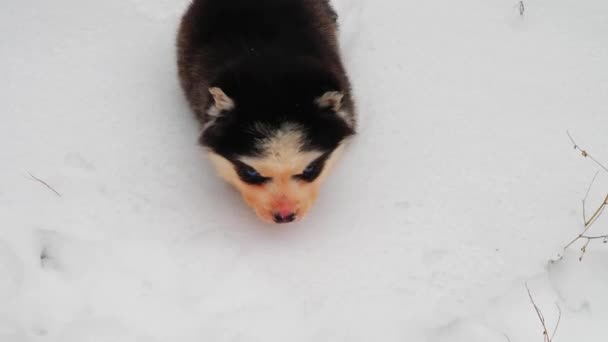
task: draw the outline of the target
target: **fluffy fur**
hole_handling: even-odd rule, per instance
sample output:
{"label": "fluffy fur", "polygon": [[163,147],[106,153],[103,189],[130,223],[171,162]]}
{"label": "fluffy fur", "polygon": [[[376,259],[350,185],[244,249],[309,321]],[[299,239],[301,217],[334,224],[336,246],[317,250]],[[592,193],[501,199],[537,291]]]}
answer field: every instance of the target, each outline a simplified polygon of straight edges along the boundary
{"label": "fluffy fur", "polygon": [[338,52],[336,14],[326,0],[194,0],[182,20],[177,39],[179,79],[185,94],[202,127],[200,142],[206,148],[221,177],[237,188],[259,217],[268,222],[285,223],[302,218],[308,211],[317,197],[320,185],[335,162],[347,138],[355,133],[355,116],[350,84]]}

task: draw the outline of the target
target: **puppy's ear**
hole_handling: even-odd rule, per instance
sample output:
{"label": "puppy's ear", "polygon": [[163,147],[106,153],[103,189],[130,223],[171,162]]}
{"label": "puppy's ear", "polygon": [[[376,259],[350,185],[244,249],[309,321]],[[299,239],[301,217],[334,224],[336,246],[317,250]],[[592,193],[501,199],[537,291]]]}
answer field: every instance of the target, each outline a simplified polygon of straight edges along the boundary
{"label": "puppy's ear", "polygon": [[203,126],[203,131],[207,131],[207,129],[215,125],[216,121],[221,117],[223,112],[229,111],[235,108],[235,103],[230,97],[225,94],[223,90],[217,87],[210,87],[208,90],[211,95],[213,99],[213,103],[208,109],[206,113],[205,123]]}
{"label": "puppy's ear", "polygon": [[342,109],[344,94],[338,91],[328,91],[314,101],[318,104],[320,108],[329,108],[337,113]]}
{"label": "puppy's ear", "polygon": [[329,109],[333,111],[350,129],[354,129],[355,123],[354,114],[349,112],[343,105],[344,93],[339,91],[328,91],[321,96],[315,99],[315,103],[322,109]]}
{"label": "puppy's ear", "polygon": [[225,94],[223,90],[218,87],[212,87],[208,89],[210,94],[211,94],[214,101],[214,106],[219,114],[220,112],[225,111],[231,110],[235,107],[235,103],[230,97]]}

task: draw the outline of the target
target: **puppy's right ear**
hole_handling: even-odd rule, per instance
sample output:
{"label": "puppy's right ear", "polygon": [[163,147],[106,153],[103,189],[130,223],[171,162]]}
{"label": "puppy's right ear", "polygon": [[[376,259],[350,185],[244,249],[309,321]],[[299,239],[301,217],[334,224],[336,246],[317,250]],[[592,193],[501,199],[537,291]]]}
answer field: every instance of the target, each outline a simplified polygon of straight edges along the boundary
{"label": "puppy's right ear", "polygon": [[209,87],[209,93],[211,94],[214,101],[214,106],[217,110],[219,112],[232,110],[235,105],[234,101],[228,96],[224,92],[221,88],[217,87]]}
{"label": "puppy's right ear", "polygon": [[203,127],[203,131],[205,131],[216,123],[217,119],[221,117],[223,112],[229,111],[235,108],[235,102],[227,95],[224,92],[221,88],[217,87],[210,87],[208,90],[213,100],[213,104],[209,108],[207,111],[207,116]]}

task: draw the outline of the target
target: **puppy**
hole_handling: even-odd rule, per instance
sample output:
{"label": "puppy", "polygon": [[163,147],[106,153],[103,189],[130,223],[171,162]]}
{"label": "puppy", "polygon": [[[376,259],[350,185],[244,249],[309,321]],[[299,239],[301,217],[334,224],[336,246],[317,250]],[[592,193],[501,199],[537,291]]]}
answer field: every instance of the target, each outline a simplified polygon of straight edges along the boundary
{"label": "puppy", "polygon": [[177,62],[180,82],[186,97],[202,128],[200,143],[207,149],[209,157],[223,179],[234,186],[261,220],[272,223],[287,223],[301,219],[306,215],[319,194],[319,187],[330,171],[348,139],[355,133],[355,113],[350,84],[338,51],[336,15],[327,0],[194,0],[182,19],[177,38]]}

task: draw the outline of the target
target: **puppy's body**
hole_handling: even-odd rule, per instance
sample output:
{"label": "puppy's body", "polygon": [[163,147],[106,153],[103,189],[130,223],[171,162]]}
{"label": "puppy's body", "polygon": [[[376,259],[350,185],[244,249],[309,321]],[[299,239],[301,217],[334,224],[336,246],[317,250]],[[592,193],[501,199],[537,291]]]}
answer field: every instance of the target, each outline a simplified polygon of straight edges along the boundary
{"label": "puppy's body", "polygon": [[177,41],[179,78],[185,94],[203,129],[200,142],[209,149],[211,159],[219,170],[221,176],[240,190],[246,200],[263,220],[278,222],[289,222],[301,217],[307,212],[317,195],[319,183],[325,176],[344,141],[354,133],[354,109],[349,82],[340,58],[336,36],[336,15],[326,0],[194,0],[182,20]]}

